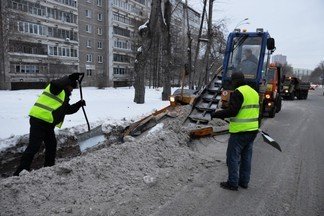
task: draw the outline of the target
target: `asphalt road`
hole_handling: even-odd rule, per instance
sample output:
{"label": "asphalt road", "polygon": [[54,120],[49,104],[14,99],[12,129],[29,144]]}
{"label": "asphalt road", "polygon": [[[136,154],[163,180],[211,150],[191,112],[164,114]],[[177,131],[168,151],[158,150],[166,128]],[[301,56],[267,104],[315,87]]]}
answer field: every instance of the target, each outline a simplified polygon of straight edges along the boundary
{"label": "asphalt road", "polygon": [[[219,182],[226,180],[227,174],[225,163],[204,173],[190,185],[183,188],[174,199],[162,206],[154,215],[259,215],[302,215],[315,216],[324,215],[324,98],[322,88],[315,91],[311,91],[308,100],[284,101],[282,111],[273,119],[266,119],[261,128],[270,134],[282,147],[282,153],[262,142],[262,137],[258,136],[255,142],[252,165],[252,176],[248,190],[240,188],[238,192],[225,190],[219,187]],[[221,148],[215,146],[215,140],[210,138],[202,141],[198,150],[214,156],[224,161],[225,148],[227,136],[216,137]]]}

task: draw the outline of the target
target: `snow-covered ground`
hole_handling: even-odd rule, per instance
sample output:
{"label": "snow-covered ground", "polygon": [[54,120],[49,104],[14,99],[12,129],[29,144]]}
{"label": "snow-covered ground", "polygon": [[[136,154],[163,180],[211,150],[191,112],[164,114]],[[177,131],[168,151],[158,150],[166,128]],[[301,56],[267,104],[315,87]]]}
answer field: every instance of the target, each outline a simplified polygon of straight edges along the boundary
{"label": "snow-covered ground", "polygon": [[[104,122],[107,124],[117,124],[122,121],[129,120],[136,120],[152,112],[157,109],[167,106],[170,102],[161,100],[162,89],[146,89],[145,102],[144,104],[137,104],[133,102],[134,94],[134,88],[113,88],[99,89],[92,87],[82,88],[83,92],[83,97],[87,104],[85,108],[90,125],[96,125]],[[29,133],[29,118],[28,114],[30,109],[37,99],[38,95],[42,93],[42,90],[19,90],[15,91],[0,91],[1,108],[0,111],[0,120],[1,124],[0,129],[0,149],[6,146],[1,142],[10,137],[13,137]],[[86,122],[81,108],[76,114],[66,116],[62,129],[76,126],[86,128]],[[72,93],[70,104],[74,103],[80,100],[80,93],[79,89],[75,89]]]}

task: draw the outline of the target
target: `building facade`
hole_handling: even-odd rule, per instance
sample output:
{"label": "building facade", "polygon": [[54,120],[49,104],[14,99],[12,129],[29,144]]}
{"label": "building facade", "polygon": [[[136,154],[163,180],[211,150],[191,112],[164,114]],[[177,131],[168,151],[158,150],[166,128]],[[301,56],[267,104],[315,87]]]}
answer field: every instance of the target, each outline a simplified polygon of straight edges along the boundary
{"label": "building facade", "polygon": [[282,65],[286,65],[287,63],[287,56],[280,54],[276,55],[273,55],[272,58],[272,63],[278,63]]}
{"label": "building facade", "polygon": [[108,37],[110,51],[108,57],[110,83],[115,87],[131,85],[133,81],[134,65],[135,56],[137,48],[139,47],[137,35],[138,27],[148,20],[151,4],[150,0],[111,0],[111,6],[109,10],[109,22],[108,26],[109,38]]}
{"label": "building facade", "polygon": [[2,24],[1,47],[5,54],[1,57],[2,67],[1,74],[6,84],[2,88],[16,89],[33,88],[42,88],[50,80],[68,73],[77,72],[79,62],[78,55],[79,51],[78,32],[78,13],[76,1],[72,0],[49,0],[43,1],[21,0],[7,0],[1,2],[2,5],[1,10]]}
{"label": "building facade", "polygon": [[309,69],[299,68],[293,68],[293,72],[295,76],[299,77],[300,79],[304,77],[304,78],[310,76],[310,75],[312,72],[313,71]]}
{"label": "building facade", "polygon": [[[109,86],[125,86],[132,85],[136,50],[140,46],[137,34],[138,27],[149,19],[151,7],[151,0],[30,0],[3,0],[0,5],[2,22],[0,35],[1,39],[1,50],[5,51],[0,53],[0,89],[42,88],[51,79],[75,72],[85,73],[83,85],[100,87]],[[179,0],[172,0],[172,46],[173,52],[182,53],[180,59],[186,59],[187,41],[187,25],[186,8],[183,2]],[[197,38],[200,21],[200,14],[190,8],[188,9],[190,29],[193,38]],[[9,20],[7,24],[2,20]]]}
{"label": "building facade", "polygon": [[108,85],[107,81],[108,77],[106,72],[108,69],[106,56],[109,50],[108,45],[108,34],[107,29],[108,21],[108,17],[106,12],[108,8],[109,2],[106,0],[78,0],[79,22],[78,21],[79,28],[79,61],[80,59],[79,69],[81,73],[85,73],[85,77],[83,81],[85,86],[106,86]]}

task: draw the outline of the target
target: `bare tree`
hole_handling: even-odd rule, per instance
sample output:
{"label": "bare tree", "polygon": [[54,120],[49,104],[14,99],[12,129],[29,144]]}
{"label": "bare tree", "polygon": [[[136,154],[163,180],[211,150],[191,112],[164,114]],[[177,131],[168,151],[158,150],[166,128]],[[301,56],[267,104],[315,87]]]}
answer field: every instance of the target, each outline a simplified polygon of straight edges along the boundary
{"label": "bare tree", "polygon": [[199,53],[200,46],[202,34],[204,20],[205,18],[206,10],[207,0],[204,0],[203,12],[202,15],[200,27],[198,35],[198,43],[195,51],[194,62],[194,67],[192,72],[189,76],[189,86],[192,90],[194,88],[195,84],[194,79],[195,81],[197,68],[197,64]]}
{"label": "bare tree", "polygon": [[200,73],[199,75],[199,79],[198,88],[199,90],[202,86],[204,82],[205,86],[209,81],[209,56],[211,48],[212,42],[212,19],[213,5],[213,1],[215,0],[209,0],[209,7],[208,18],[207,37],[207,44],[205,52],[204,61],[204,73]]}
{"label": "bare tree", "polygon": [[16,20],[21,17],[21,14],[17,14],[13,17],[11,12],[9,9],[8,1],[1,1],[0,4],[0,46],[1,50],[0,57],[0,89],[4,89],[8,88],[7,84],[6,73],[7,68],[9,68],[7,58],[8,60],[9,39],[12,37],[17,29],[14,27],[18,26],[16,24]]}
{"label": "bare tree", "polygon": [[[165,21],[170,23],[171,17],[171,5],[169,0],[155,0],[157,1],[152,1],[150,18],[149,21],[139,28],[139,33],[142,39],[142,46],[138,50],[136,57],[135,64],[135,84],[134,82],[135,91],[134,102],[139,103],[145,103],[145,67],[148,60],[154,66],[153,71],[153,86],[160,86],[161,78],[159,71],[161,68],[163,79],[163,83],[164,89],[162,95],[162,99],[166,99],[170,95],[171,91],[169,68],[171,56],[170,39],[170,33],[169,35],[170,28],[167,23],[163,22]],[[162,13],[162,2],[165,8],[164,15]]]}
{"label": "bare tree", "polygon": [[[187,35],[188,39],[187,50],[187,62],[185,66],[185,75],[188,74],[190,79],[190,75],[192,72],[192,43],[193,39],[192,39],[190,26],[189,19],[189,13],[188,0],[186,0],[185,5],[186,20],[187,24]],[[184,85],[183,83],[182,85]],[[190,84],[190,81],[189,82]]]}
{"label": "bare tree", "polygon": [[162,100],[169,100],[169,98],[171,94],[171,85],[170,80],[171,82],[170,74],[171,54],[171,36],[170,32],[171,20],[171,12],[172,6],[169,0],[167,0],[164,5],[165,10],[164,13],[164,18],[165,22],[161,23],[162,31],[163,42],[162,51],[163,55],[162,58],[163,62],[162,73],[164,77],[163,81],[163,85]]}
{"label": "bare tree", "polygon": [[321,61],[311,74],[309,78],[311,82],[319,84],[321,83],[323,86],[324,80],[324,61]]}

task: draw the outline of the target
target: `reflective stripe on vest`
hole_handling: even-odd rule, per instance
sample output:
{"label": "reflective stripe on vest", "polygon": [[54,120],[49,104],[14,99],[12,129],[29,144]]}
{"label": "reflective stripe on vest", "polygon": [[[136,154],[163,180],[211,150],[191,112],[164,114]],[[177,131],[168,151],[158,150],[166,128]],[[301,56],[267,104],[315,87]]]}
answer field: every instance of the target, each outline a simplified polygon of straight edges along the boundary
{"label": "reflective stripe on vest", "polygon": [[249,86],[245,85],[238,88],[237,89],[243,96],[243,102],[240,110],[237,116],[230,118],[229,132],[233,133],[258,130],[259,126],[258,118],[259,116],[259,96],[257,92]]}
{"label": "reflective stripe on vest", "polygon": [[[31,109],[29,115],[33,117],[37,118],[49,123],[53,123],[54,121],[53,115],[52,112],[56,110],[60,107],[61,107],[64,102],[65,95],[65,91],[63,90],[57,95],[52,94],[50,91],[50,83],[44,90],[42,94],[38,97],[37,101]],[[60,128],[63,122],[61,122],[56,126]]]}

